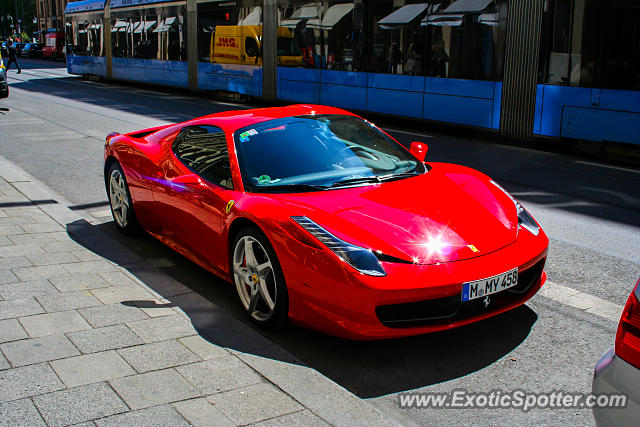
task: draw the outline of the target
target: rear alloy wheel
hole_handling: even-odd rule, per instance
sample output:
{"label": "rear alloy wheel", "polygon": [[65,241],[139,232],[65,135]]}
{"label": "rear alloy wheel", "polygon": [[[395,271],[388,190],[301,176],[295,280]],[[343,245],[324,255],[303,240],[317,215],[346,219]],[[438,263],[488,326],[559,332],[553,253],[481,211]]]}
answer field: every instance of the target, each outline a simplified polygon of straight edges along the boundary
{"label": "rear alloy wheel", "polygon": [[133,210],[133,206],[124,173],[119,164],[115,163],[110,168],[108,179],[108,193],[111,210],[114,221],[119,230],[126,234],[136,234],[140,229]]}
{"label": "rear alloy wheel", "polygon": [[239,233],[234,242],[232,258],[232,263],[234,280],[239,297],[244,308],[253,322],[264,327],[280,327],[285,323],[288,313],[288,295],[282,272],[274,251],[263,233],[256,229],[248,228]]}

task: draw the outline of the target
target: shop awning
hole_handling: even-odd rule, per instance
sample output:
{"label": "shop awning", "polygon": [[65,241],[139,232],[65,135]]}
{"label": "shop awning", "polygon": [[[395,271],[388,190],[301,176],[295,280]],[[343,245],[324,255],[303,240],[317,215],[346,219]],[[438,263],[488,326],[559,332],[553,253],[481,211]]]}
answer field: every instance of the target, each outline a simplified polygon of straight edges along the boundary
{"label": "shop awning", "polygon": [[133,32],[138,34],[140,33],[149,31],[152,26],[156,25],[156,21],[147,21],[143,23],[145,24],[140,23],[134,28]]}
{"label": "shop awning", "polygon": [[485,14],[481,14],[478,18],[479,23],[491,26],[498,26],[499,22],[499,18],[498,13],[483,13]]}
{"label": "shop awning", "polygon": [[291,28],[295,28],[302,20],[307,19],[311,19],[318,18],[318,6],[303,6],[302,8],[296,9],[290,17],[285,20],[281,21],[280,26]]}
{"label": "shop awning", "polygon": [[421,22],[422,26],[430,25],[437,26],[460,26],[462,25],[464,14],[433,14],[435,15],[430,15]]}
{"label": "shop awning", "polygon": [[152,31],[155,33],[166,32],[170,31],[172,27],[176,20],[176,17],[167,17],[157,28]]}
{"label": "shop awning", "polygon": [[457,0],[445,9],[442,13],[476,13],[481,12],[487,8],[494,0]]}
{"label": "shop awning", "polygon": [[257,6],[256,6],[238,25],[244,26],[253,25],[261,25],[261,7]]}
{"label": "shop awning", "polygon": [[121,20],[117,20],[113,26],[112,28],[112,32],[126,32],[128,24],[127,21]]}
{"label": "shop awning", "polygon": [[324,16],[321,21],[318,19],[312,19],[307,22],[307,27],[325,30],[329,30],[334,27],[337,23],[353,10],[355,4],[351,3],[345,3],[343,4],[337,4],[330,7],[326,12]]}
{"label": "shop awning", "polygon": [[[493,2],[493,0],[457,0],[445,9],[436,14],[428,14],[426,18],[422,20],[422,25],[447,26],[458,26],[462,25],[464,14],[480,13],[489,7]],[[487,13],[480,16],[486,15],[487,20],[489,17],[490,13]],[[487,25],[491,25],[487,21]]]}
{"label": "shop awning", "polygon": [[412,4],[406,5],[398,9],[389,15],[378,21],[379,26],[384,29],[396,29],[408,24],[414,20],[428,9],[429,5],[428,3],[420,3],[416,4]]}

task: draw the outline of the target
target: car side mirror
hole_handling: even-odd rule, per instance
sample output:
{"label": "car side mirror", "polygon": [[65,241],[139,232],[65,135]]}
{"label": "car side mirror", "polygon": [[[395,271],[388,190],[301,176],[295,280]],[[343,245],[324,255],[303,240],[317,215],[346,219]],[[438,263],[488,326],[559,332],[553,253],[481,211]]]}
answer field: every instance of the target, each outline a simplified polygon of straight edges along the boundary
{"label": "car side mirror", "polygon": [[175,178],[171,179],[171,183],[176,184],[183,186],[191,186],[193,187],[202,185],[203,183],[202,179],[196,174],[192,173],[193,174],[188,174],[179,176]]}
{"label": "car side mirror", "polygon": [[419,142],[415,141],[411,143],[410,148],[410,153],[416,157],[419,161],[424,162],[428,151],[428,147],[426,144]]}

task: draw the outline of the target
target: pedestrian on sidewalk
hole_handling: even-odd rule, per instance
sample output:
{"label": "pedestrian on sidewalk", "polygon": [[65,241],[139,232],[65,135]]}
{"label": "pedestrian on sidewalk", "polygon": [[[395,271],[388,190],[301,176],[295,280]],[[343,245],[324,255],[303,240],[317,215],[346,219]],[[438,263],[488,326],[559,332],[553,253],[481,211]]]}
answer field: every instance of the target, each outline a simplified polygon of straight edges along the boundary
{"label": "pedestrian on sidewalk", "polygon": [[6,67],[7,71],[9,69],[12,63],[16,63],[15,64],[17,68],[18,69],[17,74],[21,73],[21,68],[18,62],[17,61],[16,49],[10,37],[7,41],[8,57],[8,61]]}

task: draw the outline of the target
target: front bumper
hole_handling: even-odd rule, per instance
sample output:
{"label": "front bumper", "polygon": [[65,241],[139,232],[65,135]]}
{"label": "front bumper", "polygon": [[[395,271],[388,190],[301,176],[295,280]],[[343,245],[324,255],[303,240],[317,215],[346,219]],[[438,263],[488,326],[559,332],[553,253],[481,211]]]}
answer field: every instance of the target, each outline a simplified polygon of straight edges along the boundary
{"label": "front bumper", "polygon": [[[283,268],[289,292],[290,307],[289,314],[292,321],[306,327],[346,338],[364,340],[384,339],[429,333],[453,328],[494,316],[522,305],[537,292],[547,279],[544,269],[549,239],[542,233],[537,237],[523,230],[516,242],[495,252],[468,260],[428,265],[382,263],[387,273],[387,277],[372,277],[361,274],[340,260],[331,251],[314,249],[290,238],[274,239],[274,247]],[[528,283],[520,289],[508,290],[492,295],[490,304],[485,307],[482,299],[461,303],[462,283],[503,273],[517,266],[524,283],[526,277]]]}
{"label": "front bumper", "polygon": [[593,392],[595,395],[616,393],[617,394],[627,394],[627,404],[626,408],[605,408],[593,407],[593,413],[597,426],[625,426],[637,425],[640,419],[640,369],[636,368],[620,358],[616,355],[613,349],[610,349],[597,364],[595,369],[593,383]]}

